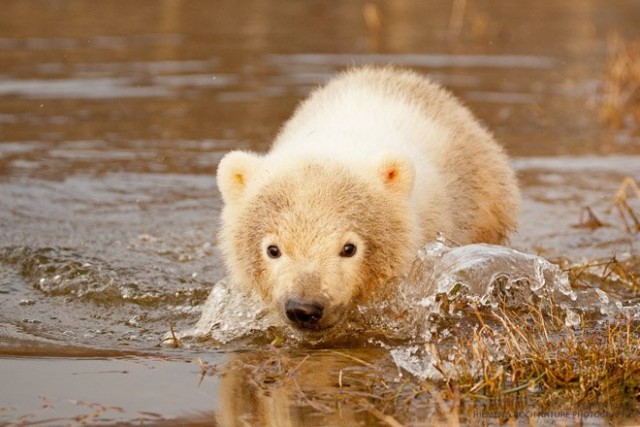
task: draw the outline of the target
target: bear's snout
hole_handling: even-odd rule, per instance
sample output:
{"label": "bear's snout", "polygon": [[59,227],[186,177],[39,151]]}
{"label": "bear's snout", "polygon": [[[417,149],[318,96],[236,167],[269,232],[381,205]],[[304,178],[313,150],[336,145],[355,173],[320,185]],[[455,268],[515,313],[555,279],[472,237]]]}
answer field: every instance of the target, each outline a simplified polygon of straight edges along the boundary
{"label": "bear's snout", "polygon": [[323,305],[316,303],[306,303],[290,299],[285,303],[285,311],[287,318],[297,326],[309,329],[317,329],[319,323],[322,318],[324,309]]}

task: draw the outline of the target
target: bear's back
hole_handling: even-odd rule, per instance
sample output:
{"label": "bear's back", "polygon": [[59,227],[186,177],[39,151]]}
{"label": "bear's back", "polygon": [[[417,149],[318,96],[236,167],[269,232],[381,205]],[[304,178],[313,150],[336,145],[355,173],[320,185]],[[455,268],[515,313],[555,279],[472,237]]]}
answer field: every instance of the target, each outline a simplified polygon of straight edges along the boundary
{"label": "bear's back", "polygon": [[[387,68],[364,67],[348,71],[312,93],[310,97],[301,103],[290,120],[284,125],[274,143],[270,153],[289,157],[296,152],[341,160],[359,167],[378,152],[395,151],[413,159],[416,170],[415,206],[425,214],[417,214],[424,219],[422,227],[426,238],[432,238],[434,214],[447,220],[440,230],[462,243],[481,242],[498,243],[503,241],[508,231],[516,226],[519,195],[516,180],[503,150],[467,108],[445,89],[414,72]],[[441,205],[435,213],[434,201]],[[430,193],[428,198],[421,195]]]}

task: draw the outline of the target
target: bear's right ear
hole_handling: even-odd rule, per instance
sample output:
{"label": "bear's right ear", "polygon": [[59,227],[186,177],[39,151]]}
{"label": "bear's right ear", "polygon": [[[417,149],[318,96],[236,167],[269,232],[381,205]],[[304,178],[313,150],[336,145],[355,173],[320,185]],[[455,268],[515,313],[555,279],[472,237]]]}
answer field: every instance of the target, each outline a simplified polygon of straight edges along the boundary
{"label": "bear's right ear", "polygon": [[225,203],[233,203],[239,200],[243,196],[246,189],[249,184],[254,178],[257,169],[261,160],[259,156],[255,154],[241,151],[232,151],[224,156],[221,160],[218,165],[216,178],[218,187]]}
{"label": "bear's right ear", "polygon": [[411,191],[413,187],[415,178],[415,168],[411,160],[406,156],[391,152],[384,152],[378,156],[375,162],[376,170],[378,177],[387,189],[395,193],[408,195]]}

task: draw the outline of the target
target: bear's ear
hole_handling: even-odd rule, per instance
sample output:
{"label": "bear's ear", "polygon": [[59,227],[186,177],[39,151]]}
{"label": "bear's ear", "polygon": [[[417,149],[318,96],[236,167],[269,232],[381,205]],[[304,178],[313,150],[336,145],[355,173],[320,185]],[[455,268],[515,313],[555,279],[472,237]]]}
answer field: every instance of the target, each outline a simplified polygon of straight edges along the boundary
{"label": "bear's ear", "polygon": [[233,203],[239,200],[243,196],[246,189],[250,182],[254,179],[256,171],[261,160],[259,156],[255,154],[241,151],[232,151],[225,155],[221,160],[218,165],[216,178],[218,187],[225,203]]}
{"label": "bear's ear", "polygon": [[386,188],[395,193],[409,194],[413,187],[415,176],[415,169],[413,163],[408,157],[394,153],[384,153],[377,158],[376,167],[376,173]]}

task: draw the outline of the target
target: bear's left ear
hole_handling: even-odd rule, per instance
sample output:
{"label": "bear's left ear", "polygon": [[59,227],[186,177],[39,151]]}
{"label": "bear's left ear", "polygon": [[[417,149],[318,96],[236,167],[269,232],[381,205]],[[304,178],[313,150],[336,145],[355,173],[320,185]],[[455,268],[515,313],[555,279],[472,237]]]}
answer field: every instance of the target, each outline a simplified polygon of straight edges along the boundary
{"label": "bear's left ear", "polygon": [[395,193],[409,194],[413,187],[415,176],[415,168],[412,161],[408,157],[395,153],[384,153],[376,160],[376,172],[378,177],[386,188]]}
{"label": "bear's left ear", "polygon": [[224,156],[218,165],[216,178],[218,187],[225,203],[233,203],[241,199],[244,194],[247,187],[254,178],[261,159],[258,155],[252,153],[240,151],[232,151]]}

